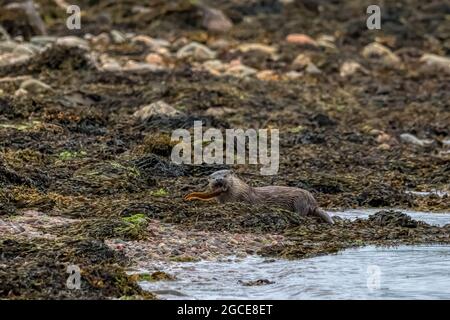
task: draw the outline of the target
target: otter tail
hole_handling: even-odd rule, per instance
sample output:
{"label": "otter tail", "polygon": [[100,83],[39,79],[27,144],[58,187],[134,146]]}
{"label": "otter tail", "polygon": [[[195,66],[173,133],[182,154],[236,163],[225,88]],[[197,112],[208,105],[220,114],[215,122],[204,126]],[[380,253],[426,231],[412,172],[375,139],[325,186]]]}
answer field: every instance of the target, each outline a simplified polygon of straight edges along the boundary
{"label": "otter tail", "polygon": [[330,216],[323,210],[318,207],[314,210],[313,214],[321,218],[325,221],[330,224],[334,224],[334,222]]}

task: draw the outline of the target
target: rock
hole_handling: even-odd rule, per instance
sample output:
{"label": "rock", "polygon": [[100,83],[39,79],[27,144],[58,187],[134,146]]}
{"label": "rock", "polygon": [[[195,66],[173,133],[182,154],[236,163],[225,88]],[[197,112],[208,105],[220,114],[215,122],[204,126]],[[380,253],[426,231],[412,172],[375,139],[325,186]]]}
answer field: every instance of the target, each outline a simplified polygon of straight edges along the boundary
{"label": "rock", "polygon": [[141,107],[132,115],[137,118],[141,121],[145,121],[149,119],[154,116],[169,116],[169,117],[173,116],[182,115],[182,113],[170,105],[161,100]]}
{"label": "rock", "polygon": [[377,136],[376,141],[381,144],[382,144],[390,142],[392,139],[392,137],[390,135],[383,132],[382,132]]}
{"label": "rock", "polygon": [[400,58],[395,54],[388,48],[381,44],[374,42],[364,47],[361,53],[364,58],[372,60],[378,60],[383,64],[390,67],[398,67],[401,62]]}
{"label": "rock", "polygon": [[365,74],[369,73],[368,72],[368,70],[362,67],[358,62],[352,61],[347,61],[343,63],[340,68],[340,76],[346,78],[344,77],[348,77],[354,74],[359,71]]}
{"label": "rock", "polygon": [[316,65],[311,62],[311,63],[308,64],[305,70],[306,73],[311,74],[320,74],[321,72],[321,71]]}
{"label": "rock", "polygon": [[314,64],[309,56],[304,54],[299,54],[294,60],[291,65],[298,68],[304,69],[306,73],[313,74],[320,74],[321,70]]}
{"label": "rock", "polygon": [[146,56],[145,61],[150,64],[155,65],[163,66],[165,65],[164,60],[159,54],[153,53],[151,53]]}
{"label": "rock", "polygon": [[121,65],[116,59],[112,58],[105,54],[101,54],[99,58],[100,64],[99,70],[110,71],[118,71],[122,69],[122,67]]}
{"label": "rock", "polygon": [[425,139],[420,139],[413,135],[408,133],[404,133],[400,135],[400,139],[404,142],[406,143],[415,145],[423,147],[433,144],[433,140]]}
{"label": "rock", "polygon": [[420,59],[420,61],[424,63],[422,67],[423,70],[430,71],[443,71],[449,73],[450,73],[450,58],[433,54],[424,54]]}
{"label": "rock", "polygon": [[317,38],[316,42],[318,46],[334,50],[338,49],[334,43],[335,41],[336,40],[334,36],[328,35],[322,35]]}
{"label": "rock", "polygon": [[95,45],[99,45],[106,46],[110,44],[111,40],[111,39],[108,33],[103,32],[94,37],[93,35],[93,37],[89,39],[91,43]]}
{"label": "rock", "polygon": [[14,50],[19,44],[13,41],[2,41],[4,42],[0,42],[0,54],[6,53],[10,53],[14,51]]}
{"label": "rock", "polygon": [[17,97],[27,96],[28,95],[28,91],[24,89],[19,88],[19,89],[15,91],[14,96]]}
{"label": "rock", "polygon": [[308,55],[301,53],[293,60],[292,65],[298,67],[303,67],[301,68],[308,66],[312,61],[310,57]]}
{"label": "rock", "polygon": [[276,53],[277,49],[274,47],[268,45],[257,43],[245,43],[240,45],[239,45],[237,49],[242,52],[246,52],[255,50],[256,51],[260,51],[268,54],[273,55]]}
{"label": "rock", "polygon": [[57,39],[55,43],[62,46],[69,47],[75,47],[87,50],[89,50],[89,45],[87,41],[81,38],[74,36],[64,36],[66,37],[61,37]]}
{"label": "rock", "polygon": [[126,39],[125,35],[121,32],[117,30],[112,30],[110,33],[112,41],[116,44],[121,44],[125,42],[126,40]]}
{"label": "rock", "polygon": [[419,225],[418,221],[414,220],[409,216],[400,212],[391,210],[383,210],[369,216],[368,219],[370,222],[380,226],[399,227],[415,228]]}
{"label": "rock", "polygon": [[231,108],[225,107],[211,107],[206,110],[205,114],[208,115],[216,117],[219,117],[230,114],[235,113],[235,110]]}
{"label": "rock", "polygon": [[58,37],[50,36],[33,36],[35,37],[31,37],[30,41],[31,43],[36,45],[43,46],[56,42],[57,38]]}
{"label": "rock", "polygon": [[11,53],[7,53],[7,54],[0,55],[0,67],[4,67],[13,65],[18,64],[26,63],[27,62],[31,59],[31,55],[19,55]]}
{"label": "rock", "polygon": [[232,65],[226,70],[225,74],[234,76],[242,78],[247,77],[253,75],[257,73],[257,70],[247,66],[240,64],[235,64],[237,65]]}
{"label": "rock", "polygon": [[381,150],[388,150],[392,147],[390,145],[386,143],[381,143],[383,144],[380,144],[377,148]]}
{"label": "rock", "polygon": [[33,94],[38,94],[48,92],[53,90],[50,86],[36,79],[30,79],[23,81],[20,86],[20,89],[26,90],[28,93]]}
{"label": "rock", "polygon": [[448,147],[450,147],[450,139],[446,139],[442,141],[443,146]]}
{"label": "rock", "polygon": [[285,74],[285,77],[290,80],[294,80],[298,79],[302,77],[302,73],[297,71],[290,71]]}
{"label": "rock", "polygon": [[223,39],[217,39],[208,43],[208,45],[210,48],[222,50],[229,48],[231,45],[230,41]]}
{"label": "rock", "polygon": [[138,71],[136,72],[145,71],[160,71],[164,69],[162,66],[148,63],[144,62],[137,62],[132,60],[128,60],[130,61],[127,61],[122,69],[122,70],[127,71]]}
{"label": "rock", "polygon": [[228,65],[219,60],[209,60],[205,62],[202,65],[204,69],[214,75],[218,76],[222,74],[227,69]]}
{"label": "rock", "polygon": [[256,74],[256,78],[260,79],[258,80],[269,81],[277,81],[281,78],[272,70],[262,70]]}
{"label": "rock", "polygon": [[216,53],[204,45],[201,44],[196,42],[192,42],[188,44],[179,49],[176,55],[178,59],[182,59],[191,58],[198,61],[210,60],[215,58],[216,57]]}
{"label": "rock", "polygon": [[153,50],[160,49],[158,48],[165,47],[169,47],[170,43],[166,40],[162,39],[157,39],[144,35],[137,35],[130,40],[135,43],[138,42],[145,44],[145,45]]}
{"label": "rock", "polygon": [[307,35],[305,34],[289,34],[286,38],[286,40],[287,42],[304,46],[312,46],[316,47],[318,45],[316,41]]}
{"label": "rock", "polygon": [[274,284],[274,282],[267,279],[259,279],[257,280],[249,281],[245,281],[239,280],[238,283],[244,286],[259,286],[263,285]]}
{"label": "rock", "polygon": [[26,44],[20,44],[14,48],[13,53],[13,54],[20,55],[27,55],[32,56],[40,51],[40,48],[28,43],[24,43]]}
{"label": "rock", "polygon": [[233,26],[233,24],[229,18],[220,10],[207,7],[202,8],[203,13],[202,26],[209,31],[216,32],[226,32],[230,30]]}

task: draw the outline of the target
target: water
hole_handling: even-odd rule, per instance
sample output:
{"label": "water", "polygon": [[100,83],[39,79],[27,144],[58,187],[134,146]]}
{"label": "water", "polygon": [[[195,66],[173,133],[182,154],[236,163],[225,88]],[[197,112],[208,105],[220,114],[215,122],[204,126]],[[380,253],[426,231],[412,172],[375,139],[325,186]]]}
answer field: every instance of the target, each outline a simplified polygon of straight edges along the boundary
{"label": "water", "polygon": [[[410,211],[402,209],[398,210],[408,215],[413,219],[423,221],[429,224],[433,225],[442,226],[450,223],[450,212],[439,213],[435,213],[414,211]],[[339,211],[328,212],[332,216],[339,216],[347,219],[354,220],[357,218],[363,218],[365,219],[369,216],[381,210],[379,209],[351,209],[353,210]]]}
{"label": "water", "polygon": [[[144,282],[139,283],[143,288],[157,293],[162,299],[374,299],[450,299],[450,245],[427,245],[425,246],[403,246],[388,248],[370,246],[354,249],[348,249],[336,254],[300,260],[267,259],[255,256],[239,259],[235,257],[216,262],[206,261],[190,263],[174,263],[162,264],[158,268],[177,277],[176,281]],[[432,224],[443,225],[450,223],[450,214],[443,214],[413,212],[401,210],[416,219],[425,221]],[[351,210],[344,212],[336,212],[332,214],[351,219],[365,217],[379,210]],[[240,283],[259,279],[266,279],[274,283],[258,286],[246,286]]]}

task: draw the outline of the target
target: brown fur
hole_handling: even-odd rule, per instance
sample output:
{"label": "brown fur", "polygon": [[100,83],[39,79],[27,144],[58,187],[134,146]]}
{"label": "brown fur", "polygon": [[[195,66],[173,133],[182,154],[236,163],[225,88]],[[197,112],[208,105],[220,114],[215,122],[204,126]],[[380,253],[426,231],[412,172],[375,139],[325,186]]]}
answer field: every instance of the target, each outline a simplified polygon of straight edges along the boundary
{"label": "brown fur", "polygon": [[329,215],[319,207],[316,201],[310,192],[299,188],[279,186],[253,187],[250,186],[240,179],[229,170],[221,170],[212,174],[209,179],[209,185],[212,191],[219,194],[215,197],[219,203],[234,202],[244,202],[252,204],[260,204],[272,206],[296,212],[303,216],[310,215],[314,215],[333,225],[333,221]]}

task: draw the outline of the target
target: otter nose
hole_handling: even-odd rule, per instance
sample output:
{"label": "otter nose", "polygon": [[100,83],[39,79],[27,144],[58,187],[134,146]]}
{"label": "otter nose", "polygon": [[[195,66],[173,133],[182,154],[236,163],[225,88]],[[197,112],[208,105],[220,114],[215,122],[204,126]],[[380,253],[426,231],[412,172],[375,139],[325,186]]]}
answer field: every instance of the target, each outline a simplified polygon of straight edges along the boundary
{"label": "otter nose", "polygon": [[215,178],[214,181],[215,184],[220,186],[223,185],[224,182],[223,178]]}

